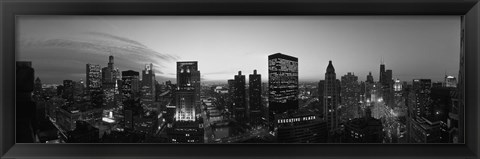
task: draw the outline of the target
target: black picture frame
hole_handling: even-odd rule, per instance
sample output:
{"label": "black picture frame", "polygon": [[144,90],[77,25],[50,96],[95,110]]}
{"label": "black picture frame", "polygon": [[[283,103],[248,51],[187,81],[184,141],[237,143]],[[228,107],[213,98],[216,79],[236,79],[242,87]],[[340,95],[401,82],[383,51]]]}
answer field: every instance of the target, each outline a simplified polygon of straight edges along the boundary
{"label": "black picture frame", "polygon": [[[480,5],[477,0],[275,0],[179,0],[116,0],[112,1],[70,0],[66,1],[56,0],[1,0],[0,5],[1,28],[0,33],[1,37],[0,88],[1,92],[0,101],[0,157],[5,158],[394,158],[479,158],[480,147],[479,142],[479,89],[479,37]],[[465,144],[364,144],[360,145],[346,144],[209,144],[69,144],[15,144],[15,19],[16,15],[218,15],[223,16],[246,15],[463,15],[465,22],[465,110]]]}

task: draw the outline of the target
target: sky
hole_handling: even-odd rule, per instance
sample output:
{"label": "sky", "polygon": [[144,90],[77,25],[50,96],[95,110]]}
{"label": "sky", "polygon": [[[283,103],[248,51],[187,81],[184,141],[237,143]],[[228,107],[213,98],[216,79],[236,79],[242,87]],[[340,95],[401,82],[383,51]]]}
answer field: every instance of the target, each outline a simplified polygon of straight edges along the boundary
{"label": "sky", "polygon": [[107,66],[109,54],[115,57],[115,65],[120,71],[131,70],[141,72],[146,64],[153,63],[158,82],[169,80],[175,83],[177,61],[198,61],[202,82],[226,82],[240,71],[248,77],[255,68],[262,77],[262,81],[268,81],[268,56],[278,52],[299,58],[299,80],[305,82],[323,80],[329,60],[331,59],[338,79],[349,72],[353,72],[363,82],[370,71],[374,77],[374,81],[378,81],[380,64],[382,57],[387,69],[393,70],[393,78],[405,81],[421,78],[443,81],[445,74],[457,77],[459,69],[460,45],[460,16],[454,16],[18,16],[17,21],[17,61],[31,61],[37,77],[44,83],[62,83],[64,79],[76,80],[85,79],[86,63],[99,64],[103,67]]}

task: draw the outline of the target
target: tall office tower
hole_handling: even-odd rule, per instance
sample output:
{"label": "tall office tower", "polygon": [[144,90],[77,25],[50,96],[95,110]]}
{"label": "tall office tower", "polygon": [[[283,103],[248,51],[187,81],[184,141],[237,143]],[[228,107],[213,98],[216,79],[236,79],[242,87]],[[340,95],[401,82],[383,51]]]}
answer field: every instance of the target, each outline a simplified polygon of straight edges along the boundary
{"label": "tall office tower", "polygon": [[104,102],[103,105],[110,108],[115,106],[115,95],[118,91],[116,75],[116,70],[114,70],[113,66],[114,62],[114,58],[113,56],[109,56],[109,60],[108,65],[107,67],[102,68],[102,88],[104,95],[103,100],[104,98]]}
{"label": "tall office tower", "polygon": [[156,95],[155,90],[155,73],[153,69],[153,64],[151,63],[145,65],[145,69],[142,72],[142,84],[141,88],[142,96],[142,101],[147,107],[151,107],[153,103],[155,100]]}
{"label": "tall office tower", "polygon": [[297,110],[299,106],[298,105],[298,58],[283,54],[279,53],[268,55],[268,62],[269,70],[268,68],[269,80],[268,78],[269,86],[269,121],[272,125],[274,122],[275,114],[280,114],[285,112],[289,110]]}
{"label": "tall office tower", "polygon": [[332,61],[329,61],[329,63],[327,67],[325,75],[324,100],[324,118],[326,119],[327,123],[327,128],[330,132],[335,130],[338,126],[338,112],[337,114],[339,100],[339,96],[338,87],[335,70],[332,64]]}
{"label": "tall office tower", "polygon": [[[323,103],[324,99],[325,95],[324,96],[325,90],[324,92],[325,86],[325,80],[320,80],[318,84],[318,96],[319,94],[318,98],[320,102],[319,101],[319,105],[317,109],[319,110],[320,114],[324,114],[325,110],[324,109],[324,101]],[[323,118],[323,115],[322,116]]]}
{"label": "tall office tower", "polygon": [[379,83],[380,81],[380,83],[384,83],[385,75],[385,64],[383,62],[383,58],[380,66]]}
{"label": "tall office tower", "polygon": [[193,90],[194,92],[194,102],[193,109],[195,109],[195,116],[199,115],[201,113],[200,106],[200,72],[198,69],[198,62],[196,61],[185,61],[181,62],[177,62],[177,91],[187,90],[188,91]]}
{"label": "tall office tower", "polygon": [[89,92],[94,91],[101,88],[101,72],[100,65],[88,64],[86,66],[86,80],[87,89]]}
{"label": "tall office tower", "polygon": [[234,108],[234,116],[237,121],[243,123],[245,123],[247,118],[246,96],[245,87],[246,82],[245,79],[245,75],[242,75],[240,70],[238,73],[239,74],[234,76],[234,82],[235,80],[234,87],[235,87],[234,92],[233,104]]}
{"label": "tall office tower", "polygon": [[432,84],[430,79],[414,79],[412,85],[412,89],[414,96],[413,103],[413,108],[415,117],[421,117],[427,115],[430,108],[429,100],[430,102],[431,86]]}
{"label": "tall office tower", "polygon": [[341,98],[342,104],[346,106],[347,110],[347,118],[358,118],[358,113],[360,98],[360,86],[358,82],[358,77],[353,74],[349,72],[347,74],[341,77],[341,94],[342,94]]}
{"label": "tall office tower", "polygon": [[102,78],[102,74],[100,65],[88,64],[86,64],[86,79],[87,91],[93,105],[97,108],[101,107],[103,104]]}
{"label": "tall office tower", "polygon": [[122,71],[122,87],[121,89],[123,101],[125,101],[131,99],[135,99],[135,97],[137,97],[139,90],[139,72],[133,71],[134,70],[130,70],[126,71]]}
{"label": "tall office tower", "polygon": [[249,75],[249,95],[250,121],[253,123],[257,123],[261,121],[263,115],[262,114],[262,99],[261,95],[262,91],[261,86],[261,75],[257,74],[257,70],[254,70],[254,73]]}
{"label": "tall office tower", "polygon": [[186,62],[177,62],[177,89],[175,92],[175,98],[176,108],[174,117],[175,119],[171,127],[166,131],[172,143],[204,143],[204,137],[203,120],[200,115],[201,111],[200,106],[200,71],[198,70],[198,66],[197,61],[188,61]]}

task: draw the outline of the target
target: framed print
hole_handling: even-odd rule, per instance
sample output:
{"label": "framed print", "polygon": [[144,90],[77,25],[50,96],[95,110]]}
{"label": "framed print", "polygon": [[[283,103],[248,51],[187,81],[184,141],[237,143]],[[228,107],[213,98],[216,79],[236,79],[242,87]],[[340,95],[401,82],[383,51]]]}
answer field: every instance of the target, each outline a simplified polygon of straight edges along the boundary
{"label": "framed print", "polygon": [[108,157],[147,158],[151,157],[196,158],[228,157],[297,158],[329,157],[334,158],[368,158],[376,156],[384,158],[478,158],[478,6],[477,1],[424,1],[412,2],[391,0],[387,2],[367,1],[358,2],[304,1],[233,1],[229,2],[215,1],[200,2],[192,1],[115,1],[93,2],[82,1],[52,2],[23,2],[10,1],[2,3],[2,90],[1,151],[4,158],[58,157],[65,158],[97,158]]}

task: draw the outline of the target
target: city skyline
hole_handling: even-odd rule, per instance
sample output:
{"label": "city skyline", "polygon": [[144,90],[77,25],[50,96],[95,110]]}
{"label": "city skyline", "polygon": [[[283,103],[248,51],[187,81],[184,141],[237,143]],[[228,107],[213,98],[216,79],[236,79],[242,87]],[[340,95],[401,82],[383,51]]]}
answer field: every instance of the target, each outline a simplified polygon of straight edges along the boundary
{"label": "city skyline", "polygon": [[[330,59],[334,62],[338,77],[353,72],[362,82],[371,71],[375,81],[379,80],[378,68],[382,57],[387,68],[393,70],[393,78],[408,81],[417,78],[428,78],[434,81],[443,81],[444,74],[457,76],[459,68],[460,18],[456,16],[435,17],[431,16],[417,17],[398,16],[326,17],[309,16],[291,17],[229,17],[230,18],[204,16],[200,17],[171,17],[115,17],[101,16],[87,17],[37,16],[19,18],[17,38],[19,42],[17,61],[34,61],[35,75],[47,83],[61,83],[64,79],[79,80],[85,78],[85,63],[98,64],[105,68],[109,54],[115,56],[116,60],[115,64],[120,71],[131,70],[140,71],[145,64],[152,63],[158,81],[175,81],[175,62],[180,61],[198,61],[199,70],[202,70],[202,82],[220,82],[225,83],[239,71],[250,72],[257,70],[259,75],[267,75],[268,65],[265,61],[268,55],[279,52],[298,57],[299,61],[299,82],[317,82],[324,78],[324,71]],[[326,34],[328,38],[318,39],[317,34]],[[155,35],[162,33],[167,35],[155,40]],[[145,35],[155,29],[160,30],[153,35]],[[56,58],[54,64],[50,61],[52,57]],[[168,34],[159,28],[168,30]],[[132,30],[136,26],[142,28]],[[267,82],[264,77],[261,82]],[[432,58],[432,54],[439,55]]]}

